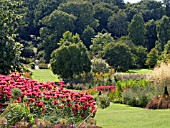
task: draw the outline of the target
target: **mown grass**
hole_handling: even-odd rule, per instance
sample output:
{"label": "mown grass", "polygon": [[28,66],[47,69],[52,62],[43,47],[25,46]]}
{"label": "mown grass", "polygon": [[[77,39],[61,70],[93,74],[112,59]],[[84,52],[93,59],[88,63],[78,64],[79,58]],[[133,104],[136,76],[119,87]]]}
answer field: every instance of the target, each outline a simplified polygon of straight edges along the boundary
{"label": "mown grass", "polygon": [[151,69],[131,69],[127,71],[130,73],[136,73],[143,74],[152,73],[154,71]]}
{"label": "mown grass", "polygon": [[170,114],[170,110],[166,109],[167,110],[149,110],[141,108],[132,107],[125,105],[121,104],[117,104],[111,103],[111,106],[105,109],[98,109],[95,118],[97,120],[97,124],[98,126],[102,126],[104,128],[169,128],[170,126],[170,120],[169,122]]}
{"label": "mown grass", "polygon": [[33,72],[32,79],[35,80],[39,81],[40,82],[56,82],[60,80],[58,79],[57,75],[54,75],[50,69],[41,69],[39,70],[33,70]]}

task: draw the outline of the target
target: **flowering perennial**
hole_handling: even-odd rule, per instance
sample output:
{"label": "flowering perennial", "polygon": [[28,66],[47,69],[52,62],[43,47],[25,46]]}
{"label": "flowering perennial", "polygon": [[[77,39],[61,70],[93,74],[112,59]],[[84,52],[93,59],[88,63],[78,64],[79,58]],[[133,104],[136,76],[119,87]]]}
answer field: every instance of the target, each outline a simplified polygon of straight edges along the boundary
{"label": "flowering perennial", "polygon": [[77,116],[82,118],[86,118],[91,112],[95,113],[96,111],[96,103],[93,97],[84,93],[79,93],[64,89],[64,82],[59,82],[59,86],[58,86],[53,82],[42,83],[37,81],[26,78],[20,77],[22,76],[18,73],[12,73],[10,76],[0,75],[0,102],[4,102],[9,101],[10,98],[12,98],[11,93],[11,89],[15,88],[19,88],[20,89],[22,94],[15,102],[19,102],[17,103],[23,102],[27,104],[30,108],[30,111],[36,115],[46,114],[52,112],[54,109],[60,112],[65,112],[65,116]]}
{"label": "flowering perennial", "polygon": [[116,86],[99,86],[95,88],[96,90],[101,91],[108,92],[115,91],[116,90]]}

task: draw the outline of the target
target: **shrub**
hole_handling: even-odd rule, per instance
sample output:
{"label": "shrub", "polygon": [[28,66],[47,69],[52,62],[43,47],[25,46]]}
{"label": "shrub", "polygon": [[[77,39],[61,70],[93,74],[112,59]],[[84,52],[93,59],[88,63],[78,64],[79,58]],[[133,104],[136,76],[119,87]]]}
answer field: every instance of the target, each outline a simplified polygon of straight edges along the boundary
{"label": "shrub", "polygon": [[7,124],[8,128],[10,126],[15,126],[16,123],[22,120],[29,122],[31,124],[32,124],[34,120],[33,116],[34,115],[30,113],[30,111],[29,107],[28,107],[23,103],[13,103],[9,104],[5,111],[1,114],[1,116],[6,118],[8,122]]}
{"label": "shrub", "polygon": [[97,103],[98,107],[103,109],[108,107],[109,105],[110,107],[110,100],[108,96],[106,95],[108,94],[101,94],[97,99]]}
{"label": "shrub", "polygon": [[170,63],[166,64],[165,63],[161,63],[160,66],[155,67],[152,76],[153,74],[153,78],[156,85],[157,84],[165,86],[170,86]]}
{"label": "shrub", "polygon": [[95,73],[99,72],[98,73],[100,72],[105,73],[109,72],[109,67],[108,63],[105,62],[105,60],[96,58],[95,58],[91,60],[92,62],[92,66],[91,71]]}
{"label": "shrub", "polygon": [[36,63],[32,62],[28,65],[30,65],[31,69],[35,69],[35,64]]}
{"label": "shrub", "polygon": [[122,97],[123,103],[133,106],[138,107],[145,107],[150,99],[156,94],[156,90],[155,90],[154,86],[137,87],[136,87],[134,86],[130,88],[129,88],[122,92]]}
{"label": "shrub", "polygon": [[115,77],[115,81],[124,80],[140,80],[148,78],[147,77],[147,75],[146,74],[142,74],[132,73],[133,74],[127,73],[117,73],[113,76]]}

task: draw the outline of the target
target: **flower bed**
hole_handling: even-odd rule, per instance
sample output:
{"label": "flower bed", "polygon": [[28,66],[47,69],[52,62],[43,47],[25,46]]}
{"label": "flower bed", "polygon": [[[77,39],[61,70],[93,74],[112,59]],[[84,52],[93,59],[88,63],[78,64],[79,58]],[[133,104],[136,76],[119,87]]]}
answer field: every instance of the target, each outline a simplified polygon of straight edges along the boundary
{"label": "flower bed", "polygon": [[12,98],[11,91],[14,88],[19,88],[21,91],[21,96],[14,101],[14,102],[21,103],[25,103],[28,107],[29,105],[30,111],[33,115],[34,113],[34,118],[38,118],[42,116],[43,115],[49,115],[54,112],[57,113],[60,118],[68,118],[72,117],[72,121],[76,122],[77,121],[78,122],[86,118],[90,113],[94,113],[95,115],[96,109],[96,103],[92,96],[88,95],[85,93],[79,93],[64,89],[64,84],[63,82],[59,82],[59,86],[56,86],[56,84],[52,82],[43,83],[33,80],[26,78],[20,77],[22,76],[18,73],[12,73],[10,76],[0,75],[0,102],[3,103],[8,102]]}

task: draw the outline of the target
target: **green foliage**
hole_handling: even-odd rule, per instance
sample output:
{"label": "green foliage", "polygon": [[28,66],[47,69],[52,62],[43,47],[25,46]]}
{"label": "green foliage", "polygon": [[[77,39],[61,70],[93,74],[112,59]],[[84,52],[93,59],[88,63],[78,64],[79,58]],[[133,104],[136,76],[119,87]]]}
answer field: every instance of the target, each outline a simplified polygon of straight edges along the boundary
{"label": "green foliage", "polygon": [[139,45],[143,45],[144,43],[144,39],[145,33],[146,31],[145,26],[142,15],[141,14],[138,14],[134,15],[134,16],[131,22],[132,23],[130,23],[128,28],[129,36],[133,42],[134,44]]}
{"label": "green foliage", "polygon": [[0,56],[1,54],[0,61],[0,73],[3,74],[9,74],[9,72],[13,70],[13,71],[18,69],[20,66],[20,57],[22,46],[19,42],[16,42],[15,38],[18,25],[18,22],[20,18],[19,11],[21,3],[16,1],[1,0],[0,3],[0,11],[1,9],[0,18],[0,24],[1,28],[0,31]]}
{"label": "green foliage", "polygon": [[20,89],[18,88],[13,88],[11,91],[12,95],[11,93],[13,99],[15,99],[19,98],[22,94]]}
{"label": "green foliage", "polygon": [[44,63],[39,63],[38,65],[40,69],[48,69],[48,64]]}
{"label": "green foliage", "polygon": [[125,12],[121,11],[117,12],[119,13],[114,13],[113,15],[108,18],[107,29],[108,27],[109,32],[113,33],[112,34],[112,36],[116,37],[120,37],[128,34],[128,25],[127,16]]}
{"label": "green foliage", "polygon": [[83,32],[82,37],[81,35],[83,42],[88,49],[89,49],[89,48],[92,43],[91,42],[92,37],[93,38],[95,34],[95,30],[89,26],[87,26]]}
{"label": "green foliage", "polygon": [[104,94],[100,95],[97,99],[97,103],[98,107],[103,109],[109,107],[110,105],[110,100],[107,95],[108,94]]}
{"label": "green foliage", "polygon": [[170,1],[168,0],[163,0],[163,4],[165,5],[166,15],[169,16],[170,16]]}
{"label": "green foliage", "polygon": [[158,40],[161,44],[161,51],[165,50],[164,49],[164,45],[168,42],[166,41],[170,40],[170,17],[165,16],[164,15],[161,19],[156,22],[156,28],[157,32]]}
{"label": "green foliage", "polygon": [[145,37],[145,41],[144,46],[147,47],[147,48],[149,51],[153,48],[155,47],[155,43],[157,39],[157,37],[156,24],[154,20],[149,20],[149,21],[145,23],[146,30]]}
{"label": "green foliage", "polygon": [[98,73],[100,72],[105,73],[109,72],[109,66],[104,60],[96,58],[95,58],[91,60],[92,64],[92,68],[91,71],[95,73],[99,72]]}
{"label": "green foliage", "polygon": [[133,62],[133,55],[130,50],[130,49],[126,44],[116,43],[111,43],[107,45],[106,46],[104,49],[104,54],[103,58],[106,59],[109,65],[114,67],[117,69],[115,70],[122,71],[127,71],[132,64]]}
{"label": "green foliage", "polygon": [[137,86],[134,86],[130,88],[125,90],[125,91],[122,92],[122,95],[123,103],[125,103],[125,104],[137,107],[146,107],[147,104],[149,100],[153,97],[155,93],[154,91],[154,87],[152,86],[144,86],[146,87],[139,86],[141,87]]}
{"label": "green foliage", "polygon": [[75,19],[76,21],[76,17],[65,12],[60,11],[58,10],[53,11],[50,15],[45,17],[42,20],[42,24],[45,26],[40,29],[40,34],[41,38],[43,41],[44,51],[45,55],[44,56],[47,62],[50,60],[50,54],[51,54],[53,50],[57,48],[57,42],[59,41],[59,37],[61,37],[64,32],[67,31],[73,31],[75,27],[74,24]]}
{"label": "green foliage", "polygon": [[90,47],[91,51],[92,49],[93,54],[101,57],[103,50],[104,46],[109,43],[114,42],[114,38],[112,37],[110,33],[106,33],[102,34],[103,33],[99,33],[93,38],[92,39],[92,45]]}
{"label": "green foliage", "polygon": [[5,117],[8,121],[7,125],[8,127],[11,126],[15,126],[16,123],[20,121],[26,121],[31,124],[32,124],[34,120],[33,116],[34,115],[30,113],[30,111],[29,107],[28,107],[23,103],[18,104],[20,103],[12,103],[10,104],[9,104],[5,111],[1,114],[1,117]]}
{"label": "green foliage", "polygon": [[51,55],[51,67],[54,74],[58,74],[59,75],[63,78],[73,78],[77,75],[79,75],[84,72],[89,72],[91,69],[91,62],[89,58],[87,53],[87,49],[85,47],[82,43],[78,43],[76,44],[71,44],[68,46],[62,46],[55,50]]}
{"label": "green foliage", "polygon": [[86,27],[87,26],[89,25],[90,27],[95,28],[98,26],[98,22],[94,19],[93,14],[94,16],[94,11],[92,3],[85,1],[75,1],[77,2],[72,1],[68,1],[68,2],[60,4],[61,5],[57,8],[60,10],[69,14],[71,14],[77,18],[75,22],[75,26],[76,26],[75,30],[78,34],[82,35],[83,32]]}
{"label": "green foliage", "polygon": [[151,68],[152,68],[157,64],[158,56],[158,51],[154,48],[152,49],[150,49],[152,50],[148,53],[146,61],[146,65]]}
{"label": "green foliage", "polygon": [[144,47],[140,45],[141,46],[134,46],[134,48],[132,48],[132,52],[134,55],[135,61],[134,66],[138,68],[141,68],[145,66],[145,63],[147,55],[147,48]]}
{"label": "green foliage", "polygon": [[94,16],[98,21],[99,19],[99,25],[97,29],[99,33],[101,31],[104,29],[107,29],[107,25],[108,19],[115,11],[115,13],[120,9],[116,6],[113,6],[108,3],[100,2],[102,3],[98,3],[94,5],[94,9],[95,13]]}
{"label": "green foliage", "polygon": [[72,33],[73,32],[67,31],[64,33],[63,34],[63,38],[60,38],[60,40],[58,44],[59,46],[64,45],[68,46],[69,45],[72,43],[77,43],[82,42],[82,41],[79,36],[80,35],[76,33],[74,36]]}
{"label": "green foliage", "polygon": [[31,69],[35,69],[35,64],[36,63],[32,62],[28,64],[30,65]]}

